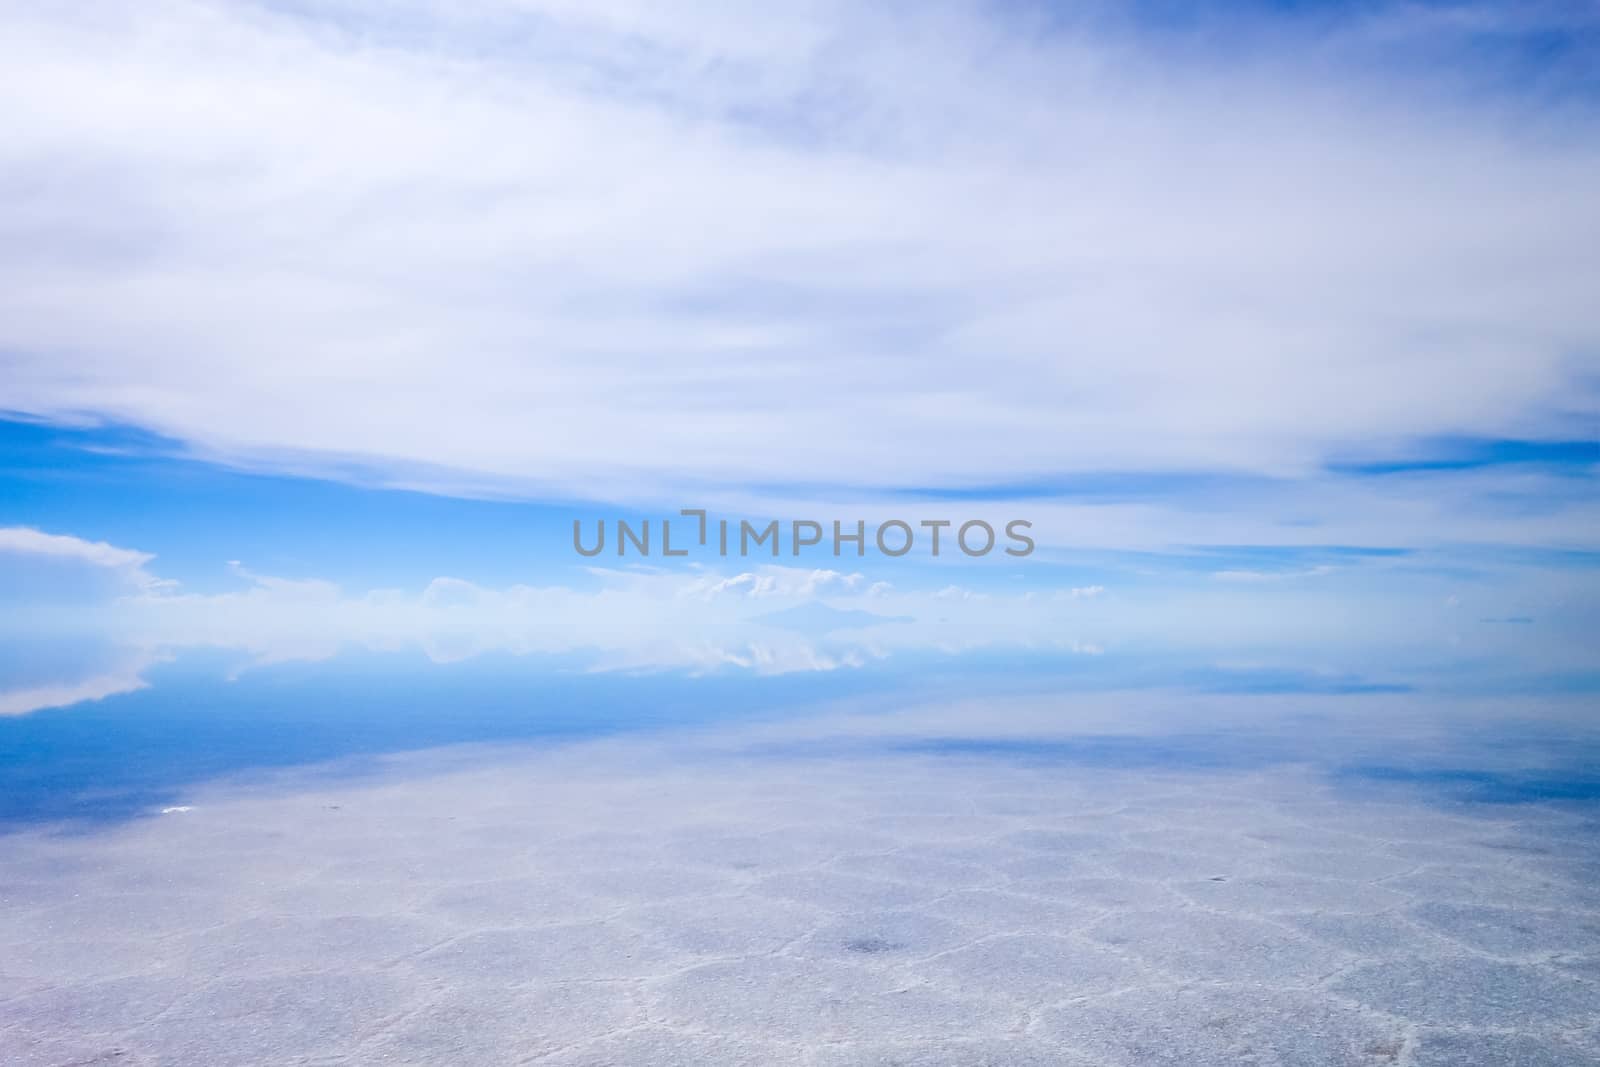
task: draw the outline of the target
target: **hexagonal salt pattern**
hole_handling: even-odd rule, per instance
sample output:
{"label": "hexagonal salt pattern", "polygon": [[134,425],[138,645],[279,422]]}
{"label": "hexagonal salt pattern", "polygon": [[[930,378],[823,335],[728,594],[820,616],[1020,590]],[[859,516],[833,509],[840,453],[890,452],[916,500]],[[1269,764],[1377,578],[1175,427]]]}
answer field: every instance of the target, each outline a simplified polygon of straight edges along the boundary
{"label": "hexagonal salt pattern", "polygon": [[1580,809],[1539,805],[1454,807],[1424,798],[1361,799],[1302,772],[1132,772],[904,755],[680,762],[590,746],[559,756],[511,755],[478,770],[429,770],[425,758],[398,759],[391,774],[330,785],[328,776],[197,792],[186,810],[85,834],[27,831],[0,840],[0,1064],[26,1065],[460,1064],[1006,1067],[1575,1065],[1600,1062],[1600,900],[1594,895],[1597,821]]}

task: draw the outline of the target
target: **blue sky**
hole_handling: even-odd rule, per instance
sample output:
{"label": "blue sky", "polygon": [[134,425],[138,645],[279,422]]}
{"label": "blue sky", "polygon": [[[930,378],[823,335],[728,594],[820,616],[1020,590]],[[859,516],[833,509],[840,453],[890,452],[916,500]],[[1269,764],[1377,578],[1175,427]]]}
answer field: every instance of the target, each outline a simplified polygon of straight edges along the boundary
{"label": "blue sky", "polygon": [[[898,676],[950,669],[1075,688],[1173,685],[1205,692],[1592,691],[1596,683],[1589,637],[1599,623],[1600,552],[1590,548],[1425,538],[1394,544],[1171,541],[1137,550],[1113,543],[1049,544],[1025,560],[820,555],[676,560],[576,556],[570,548],[570,522],[646,518],[650,513],[580,501],[478,500],[238,469],[186,456],[182,444],[126,428],[67,429],[14,421],[0,425],[5,507],[0,517],[0,588],[9,604],[1,711],[15,713],[140,689],[178,655],[220,657],[230,673],[411,650],[441,663],[514,657],[585,672],[794,675],[888,669]],[[1029,509],[1067,496],[1089,510],[1133,501],[1172,516],[1231,516],[1228,480],[1101,476],[1051,492],[897,493],[896,507]],[[1358,483],[1406,478],[1409,489],[1532,464],[1539,477],[1589,481],[1583,450],[1499,447],[1472,452],[1478,458],[1341,474]]]}
{"label": "blue sky", "polygon": [[[342,631],[367,648],[419,642],[443,657],[486,651],[591,655],[603,668],[829,670],[926,649],[1054,647],[1069,656],[1170,655],[1176,663],[1414,681],[1471,665],[1587,686],[1600,522],[1600,108],[1600,15],[1576,4],[1166,4],[697,5],[691,16],[625,0],[309,5],[191,0],[154,9],[14,3],[0,19],[0,88],[30,106],[5,115],[0,157],[0,556],[13,628],[93,624],[117,633],[97,686],[122,685],[178,646],[221,644],[262,663],[326,655]],[[578,560],[569,546],[573,519],[657,518],[688,506],[759,519],[1029,519],[1039,548],[1029,559]],[[743,631],[767,614],[810,603],[916,621],[848,641],[776,628],[753,645]]]}

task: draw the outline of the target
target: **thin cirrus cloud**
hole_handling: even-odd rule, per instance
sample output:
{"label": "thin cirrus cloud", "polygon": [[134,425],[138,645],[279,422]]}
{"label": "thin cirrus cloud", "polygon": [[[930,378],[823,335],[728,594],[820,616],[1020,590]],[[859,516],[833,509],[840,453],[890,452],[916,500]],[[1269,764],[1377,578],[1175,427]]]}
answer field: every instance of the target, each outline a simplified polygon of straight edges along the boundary
{"label": "thin cirrus cloud", "polygon": [[[781,482],[861,489],[1000,484],[1076,471],[1226,470],[1314,484],[1333,461],[1404,458],[1424,440],[1592,438],[1600,344],[1600,148],[1592,96],[1562,90],[1568,67],[1468,81],[1464,62],[1533,29],[1583,40],[1585,14],[1557,8],[1375,6],[1258,35],[1174,35],[1092,11],[1046,23],[994,5],[697,5],[691,14],[631,3],[511,2],[289,5],[190,0],[160,5],[10,3],[0,21],[0,91],[11,101],[0,140],[0,337],[7,409],[48,418],[95,416],[151,428],[226,461],[317,472],[356,462],[402,484],[612,499]],[[1381,512],[1374,539],[1415,533],[1420,523]]]}

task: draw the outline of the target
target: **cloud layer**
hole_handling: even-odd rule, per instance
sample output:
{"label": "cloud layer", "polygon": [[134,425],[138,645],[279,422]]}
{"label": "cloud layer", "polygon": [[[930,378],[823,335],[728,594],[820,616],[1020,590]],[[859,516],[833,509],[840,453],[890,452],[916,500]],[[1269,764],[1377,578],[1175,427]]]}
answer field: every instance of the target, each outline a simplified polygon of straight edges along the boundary
{"label": "cloud layer", "polygon": [[1402,454],[1422,438],[1592,436],[1600,368],[1600,144],[1591,103],[1509,68],[1492,84],[1462,82],[1455,60],[1533,29],[1584,32],[1538,8],[1394,9],[1220,45],[1162,39],[1101,14],[1050,25],[969,5],[697,5],[691,19],[632,3],[501,2],[287,5],[181,0],[159,5],[11,3],[0,20],[0,89],[12,101],[0,140],[0,338],[7,408],[56,418],[91,413],[161,430],[212,456],[284,469],[363,472],[437,488],[620,497],[777,482],[864,488],[1008,483],[1074,471],[1222,470],[1298,476],[1351,453]]}
{"label": "cloud layer", "polygon": [[[1183,684],[1182,668],[1246,671],[1300,670],[1338,679],[1373,671],[1408,677],[1435,671],[1455,682],[1487,672],[1492,676],[1576,677],[1589,668],[1598,591],[1594,569],[1513,568],[1479,576],[1432,564],[1390,566],[1383,558],[1259,573],[1220,569],[1117,587],[1030,584],[1024,589],[947,584],[905,588],[860,572],[763,564],[747,570],[593,568],[572,584],[487,586],[442,576],[417,589],[350,590],[325,579],[275,577],[233,564],[234,588],[196,593],[149,575],[146,554],[33,530],[0,528],[0,605],[0,638],[25,651],[0,665],[0,716],[99,698],[141,687],[146,668],[200,648],[239,655],[239,668],[330,659],[347,649],[419,653],[442,663],[493,653],[549,657],[564,670],[792,673],[860,668],[880,661],[977,654],[1025,657],[1049,670],[1105,655],[1121,661],[1109,685]],[[98,576],[135,560],[145,580],[82,589],[69,571],[51,572],[48,580],[75,593],[65,600],[37,588],[15,597],[4,579],[38,564],[41,543],[68,568]],[[26,654],[29,640],[95,652],[63,672],[48,670],[50,657]]]}

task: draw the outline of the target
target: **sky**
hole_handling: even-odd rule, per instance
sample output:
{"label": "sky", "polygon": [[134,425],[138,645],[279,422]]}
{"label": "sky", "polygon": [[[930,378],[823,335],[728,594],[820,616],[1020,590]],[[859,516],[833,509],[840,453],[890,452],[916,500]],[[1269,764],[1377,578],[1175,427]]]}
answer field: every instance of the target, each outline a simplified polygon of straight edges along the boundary
{"label": "sky", "polygon": [[[1177,670],[1288,672],[1338,685],[1593,688],[1600,521],[1600,9],[1585,3],[696,4],[692,12],[621,0],[83,3],[71,7],[20,0],[0,21],[0,372],[0,590],[11,640],[89,626],[107,635],[94,664],[35,670],[0,700],[6,715],[134,686],[177,648],[228,647],[255,666],[407,644],[443,661],[492,652],[579,657],[587,670],[830,671],[950,650],[1049,648],[1075,664],[1162,658]],[[763,521],[1027,520],[1038,549],[1025,559],[944,557],[580,558],[571,523],[660,520],[686,507]]]}

